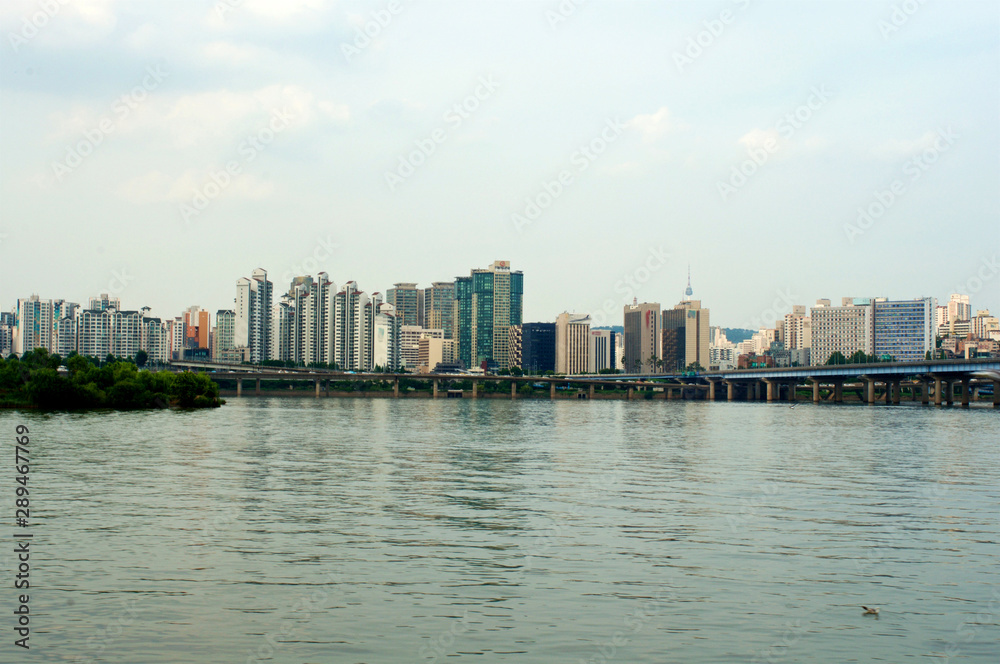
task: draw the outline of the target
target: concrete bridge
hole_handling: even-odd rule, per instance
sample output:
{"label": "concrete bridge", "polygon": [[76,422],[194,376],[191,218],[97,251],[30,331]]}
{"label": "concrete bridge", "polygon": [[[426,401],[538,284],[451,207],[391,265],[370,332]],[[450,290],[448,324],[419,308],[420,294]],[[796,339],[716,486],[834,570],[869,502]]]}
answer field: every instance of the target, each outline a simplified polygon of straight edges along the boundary
{"label": "concrete bridge", "polygon": [[[830,393],[829,398],[838,403],[843,401],[843,389],[847,382],[860,379],[864,390],[864,400],[875,404],[877,386],[882,385],[884,398],[887,403],[900,403],[902,387],[909,388],[911,399],[916,400],[919,393],[922,403],[927,404],[932,394],[936,405],[954,404],[956,387],[961,386],[961,404],[968,407],[973,389],[988,384],[993,386],[993,405],[1000,408],[1000,359],[934,360],[918,362],[894,362],[737,370],[651,375],[645,377],[683,382],[706,382],[709,386],[708,399],[715,400],[717,388],[725,387],[727,399],[760,400],[774,401],[780,399],[783,392],[788,400],[795,400],[798,386],[807,385],[812,388],[812,401],[821,402],[821,390],[825,387]],[[615,375],[625,380],[635,380],[638,375]]]}
{"label": "concrete bridge", "polygon": [[214,380],[236,380],[237,396],[243,396],[243,380],[254,380],[254,394],[261,394],[261,381],[313,381],[316,396],[330,393],[329,381],[369,381],[392,382],[393,397],[400,396],[400,380],[430,382],[431,396],[465,396],[464,391],[440,389],[453,382],[472,381],[471,398],[480,397],[479,386],[485,382],[510,382],[511,398],[516,398],[519,384],[540,384],[548,385],[550,398],[556,398],[558,390],[575,390],[576,398],[594,398],[597,389],[625,390],[624,398],[633,399],[637,391],[662,395],[664,399],[690,398],[759,401],[795,400],[802,385],[811,390],[812,402],[843,403],[844,388],[860,385],[863,401],[875,404],[879,386],[885,403],[900,403],[904,391],[908,391],[911,400],[929,404],[932,397],[935,405],[952,404],[958,399],[963,406],[969,407],[973,390],[992,384],[994,407],[1000,407],[1000,360],[938,360],[934,361],[861,364],[644,375],[610,374],[556,377],[461,374],[358,373],[321,369],[296,368],[280,369],[210,362],[174,361],[172,367],[208,371]]}

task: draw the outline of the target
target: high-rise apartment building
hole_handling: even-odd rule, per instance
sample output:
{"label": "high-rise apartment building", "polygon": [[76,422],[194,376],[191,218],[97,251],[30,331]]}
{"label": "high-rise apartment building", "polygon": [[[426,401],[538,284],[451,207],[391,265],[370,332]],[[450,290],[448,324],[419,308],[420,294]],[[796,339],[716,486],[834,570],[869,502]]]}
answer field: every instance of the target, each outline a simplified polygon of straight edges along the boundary
{"label": "high-rise apartment building", "polygon": [[216,314],[216,323],[213,336],[212,357],[216,360],[224,362],[240,362],[244,360],[243,355],[237,349],[235,345],[235,328],[236,318],[234,310],[218,310]]}
{"label": "high-rise apartment building", "polygon": [[12,352],[19,356],[31,352],[36,348],[43,348],[50,353],[57,353],[64,357],[75,347],[75,315],[79,305],[60,299],[48,300],[40,299],[36,294],[30,297],[18,300],[16,323],[11,334]]}
{"label": "high-rise apartment building", "polygon": [[562,313],[556,319],[556,364],[555,373],[572,375],[586,373],[589,369],[589,355],[591,319],[589,315]]}
{"label": "high-rise apartment building", "polygon": [[626,372],[648,374],[658,370],[662,342],[660,332],[661,316],[659,303],[635,303],[624,306],[624,364]]}
{"label": "high-rise apartment building", "polygon": [[454,336],[454,312],[455,286],[454,282],[434,282],[430,287],[423,289],[423,321],[420,323],[422,327],[430,329],[442,329],[446,338],[451,340]]}
{"label": "high-rise apartment building", "polygon": [[683,311],[685,332],[684,347],[684,369],[695,364],[705,369],[709,367],[710,327],[709,309],[702,308],[700,300],[693,300],[687,299],[676,305],[673,309]]}
{"label": "high-rise apartment building", "polygon": [[373,352],[372,341],[374,330],[374,317],[382,302],[380,293],[373,293],[371,297],[359,289],[356,282],[348,281],[334,297],[334,322],[335,326],[333,360],[342,370],[365,371],[372,368]]}
{"label": "high-rise apartment building", "polygon": [[511,271],[509,261],[495,261],[488,269],[473,269],[469,277],[457,277],[455,283],[455,324],[458,347],[458,360],[467,367],[477,367],[487,360],[494,360],[500,369],[509,368],[508,338],[510,325],[520,325],[522,318],[523,290],[523,275],[521,271]]}
{"label": "high-rise apartment building", "polygon": [[811,363],[818,365],[826,364],[832,354],[839,352],[848,357],[860,350],[869,355],[874,352],[874,305],[870,299],[862,298],[844,298],[840,307],[830,306],[830,300],[818,300],[816,305],[810,309],[811,327]]}
{"label": "high-rise apartment building", "polygon": [[256,363],[270,359],[272,326],[272,307],[273,285],[267,278],[266,270],[258,268],[253,271],[250,279],[242,278],[238,280],[235,307],[236,320],[234,336],[236,347],[245,349],[250,362]]}
{"label": "high-rise apartment building", "polygon": [[400,335],[401,325],[394,306],[388,303],[382,303],[374,317],[372,345],[372,369],[379,368],[385,371],[397,371],[400,365]]}
{"label": "high-rise apartment building", "polygon": [[335,315],[334,296],[338,290],[325,272],[320,272],[315,279],[309,276],[298,277],[293,281],[289,293],[292,325],[290,331],[290,359],[296,363],[308,366],[316,363],[327,364],[333,362],[331,352],[335,342]]}
{"label": "high-rise apartment building", "polygon": [[793,305],[792,311],[784,316],[783,320],[779,322],[779,331],[778,338],[787,350],[811,348],[811,321],[804,305]]}
{"label": "high-rise apartment building", "polygon": [[271,347],[269,355],[269,359],[284,362],[289,362],[293,360],[293,330],[295,323],[295,310],[293,297],[286,292],[273,303],[271,317]]}
{"label": "high-rise apartment building", "polygon": [[928,352],[933,352],[936,345],[936,298],[927,297],[906,301],[890,301],[884,298],[877,298],[874,303],[874,354],[880,357],[888,356],[897,361],[916,361],[923,360]]}
{"label": "high-rise apartment building", "polygon": [[185,325],[185,342],[184,346],[187,348],[199,348],[206,349],[210,347],[210,332],[211,328],[210,317],[210,313],[196,305],[191,307],[183,312],[183,316]]}
{"label": "high-rise apartment building", "polygon": [[119,298],[110,296],[109,294],[103,293],[97,297],[93,297],[89,299],[88,309],[92,310],[101,311],[112,309],[120,310],[121,308]]}
{"label": "high-rise apartment building", "polygon": [[948,322],[957,321],[966,321],[971,319],[972,315],[972,310],[969,295],[955,293],[951,295],[947,305],[948,317]]}

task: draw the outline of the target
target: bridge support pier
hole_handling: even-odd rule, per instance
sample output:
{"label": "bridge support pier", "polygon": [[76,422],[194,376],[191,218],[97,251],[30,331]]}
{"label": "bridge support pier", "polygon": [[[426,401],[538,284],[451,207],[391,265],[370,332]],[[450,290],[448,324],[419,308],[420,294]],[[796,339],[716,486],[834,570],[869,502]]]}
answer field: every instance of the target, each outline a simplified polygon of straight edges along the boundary
{"label": "bridge support pier", "polygon": [[511,381],[511,398],[512,400],[516,398],[517,382],[515,381]]}
{"label": "bridge support pier", "polygon": [[439,382],[437,378],[432,380],[432,398],[438,398]]}
{"label": "bridge support pier", "polygon": [[993,383],[993,408],[1000,408],[1000,381],[994,380]]}
{"label": "bridge support pier", "polygon": [[471,395],[473,399],[478,398],[478,381],[476,380],[472,380],[472,395]]}
{"label": "bridge support pier", "polygon": [[875,379],[866,377],[863,379],[866,380],[867,386],[867,398],[866,400],[868,404],[873,405],[875,402]]}
{"label": "bridge support pier", "polygon": [[927,380],[920,381],[921,401],[922,405],[929,405],[929,384]]}
{"label": "bridge support pier", "polygon": [[834,403],[843,403],[843,381],[837,380],[834,384]]}
{"label": "bridge support pier", "polygon": [[955,382],[950,380],[945,380],[945,394],[946,402],[948,406],[952,406],[954,404],[955,396]]}
{"label": "bridge support pier", "polygon": [[398,399],[399,395],[399,379],[395,378],[393,382],[393,397]]}
{"label": "bridge support pier", "polygon": [[261,392],[261,380],[262,379],[258,378],[255,381],[255,395],[259,396]]}
{"label": "bridge support pier", "polygon": [[935,406],[942,406],[942,385],[943,381],[939,378],[935,376],[934,383],[934,400]]}
{"label": "bridge support pier", "polygon": [[595,387],[593,383],[592,382],[589,386],[589,399],[593,400],[595,395]]}
{"label": "bridge support pier", "polygon": [[813,403],[816,404],[820,403],[820,381],[817,379],[811,379],[812,383],[812,395]]}
{"label": "bridge support pier", "polygon": [[766,389],[766,399],[768,403],[774,402],[776,398],[775,391],[776,384],[771,380],[765,379]]}
{"label": "bridge support pier", "polygon": [[320,393],[320,380],[318,379],[314,379],[314,383],[315,397],[319,399]]}
{"label": "bridge support pier", "polygon": [[893,385],[892,396],[892,403],[895,405],[899,405],[901,402],[901,397],[902,385],[901,380],[896,380],[891,384]]}
{"label": "bridge support pier", "polygon": [[243,380],[242,378],[238,378],[236,379],[237,387],[237,397],[241,397],[242,395],[242,384]]}
{"label": "bridge support pier", "polygon": [[554,382],[555,381],[551,382],[550,383],[550,399],[555,399],[556,397],[556,386]]}
{"label": "bridge support pier", "polygon": [[708,401],[715,401],[716,393],[716,381],[712,380],[709,380],[708,393]]}
{"label": "bridge support pier", "polygon": [[733,401],[734,399],[735,389],[734,385],[732,381],[726,381],[727,389],[727,401]]}
{"label": "bridge support pier", "polygon": [[964,377],[961,382],[962,395],[961,400],[961,406],[964,408],[968,408],[970,405],[970,377]]}
{"label": "bridge support pier", "polygon": [[790,402],[796,402],[796,393],[797,383],[794,381],[788,384],[787,401]]}
{"label": "bridge support pier", "polygon": [[627,400],[632,400],[633,398],[634,388],[630,385],[627,390]]}

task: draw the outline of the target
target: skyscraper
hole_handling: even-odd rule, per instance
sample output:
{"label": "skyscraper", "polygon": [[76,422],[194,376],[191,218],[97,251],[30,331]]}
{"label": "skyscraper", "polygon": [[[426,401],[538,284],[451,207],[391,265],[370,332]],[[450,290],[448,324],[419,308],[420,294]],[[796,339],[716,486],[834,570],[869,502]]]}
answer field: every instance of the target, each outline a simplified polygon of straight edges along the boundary
{"label": "skyscraper", "polygon": [[420,314],[423,307],[423,291],[416,288],[416,283],[403,282],[394,284],[394,286],[386,291],[386,303],[391,304],[395,307],[395,314],[402,321],[402,325],[414,326],[418,325],[423,326]]}
{"label": "skyscraper", "polygon": [[580,374],[588,371],[590,363],[589,355],[591,319],[589,315],[562,313],[556,319],[556,353],[555,374]]}
{"label": "skyscraper", "polygon": [[624,306],[624,371],[634,373],[653,373],[656,369],[655,365],[660,358],[661,345],[660,324],[660,303],[635,303]]}
{"label": "skyscraper", "polygon": [[440,329],[444,331],[444,338],[452,339],[454,335],[454,310],[455,288],[454,282],[434,282],[430,287],[423,289],[423,327],[431,329]]}
{"label": "skyscraper", "polygon": [[472,269],[470,276],[455,278],[455,325],[458,344],[458,359],[467,367],[478,367],[483,361],[494,360],[501,369],[509,367],[508,339],[510,325],[520,325],[522,318],[523,292],[523,275],[521,271],[511,271],[509,261],[495,261],[488,269]]}

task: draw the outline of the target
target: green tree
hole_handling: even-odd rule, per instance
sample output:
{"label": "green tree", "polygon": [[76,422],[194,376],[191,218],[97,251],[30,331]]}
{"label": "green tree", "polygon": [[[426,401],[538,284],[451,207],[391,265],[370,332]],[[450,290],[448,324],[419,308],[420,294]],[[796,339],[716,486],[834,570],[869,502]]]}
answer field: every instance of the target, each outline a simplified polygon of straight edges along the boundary
{"label": "green tree", "polygon": [[691,371],[696,372],[705,371],[704,367],[703,367],[697,362],[693,362],[688,364],[685,370],[690,372]]}
{"label": "green tree", "polygon": [[847,364],[848,362],[847,358],[840,351],[836,351],[831,354],[826,363],[828,365],[832,365]]}
{"label": "green tree", "polygon": [[140,368],[145,367],[148,360],[148,353],[144,350],[140,350],[136,353],[135,360],[135,364]]}

